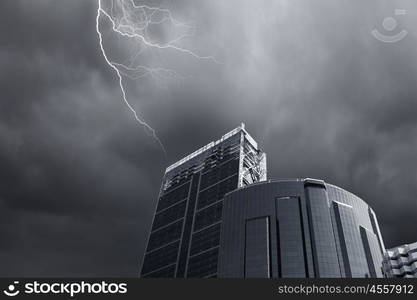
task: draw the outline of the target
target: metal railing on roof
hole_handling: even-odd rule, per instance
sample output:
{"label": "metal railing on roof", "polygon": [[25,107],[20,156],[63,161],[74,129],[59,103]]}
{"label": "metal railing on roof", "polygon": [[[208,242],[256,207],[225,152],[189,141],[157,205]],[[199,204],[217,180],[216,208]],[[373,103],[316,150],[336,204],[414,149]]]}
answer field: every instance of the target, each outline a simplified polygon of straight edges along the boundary
{"label": "metal railing on roof", "polygon": [[165,174],[166,173],[167,173],[174,169],[190,160],[206,151],[210,149],[234,135],[235,135],[241,131],[244,131],[246,135],[250,137],[251,141],[257,146],[256,142],[250,136],[245,130],[245,126],[243,122],[241,125],[229,132],[223,135],[219,140],[211,142],[208,144],[200,148],[192,153],[166,168]]}

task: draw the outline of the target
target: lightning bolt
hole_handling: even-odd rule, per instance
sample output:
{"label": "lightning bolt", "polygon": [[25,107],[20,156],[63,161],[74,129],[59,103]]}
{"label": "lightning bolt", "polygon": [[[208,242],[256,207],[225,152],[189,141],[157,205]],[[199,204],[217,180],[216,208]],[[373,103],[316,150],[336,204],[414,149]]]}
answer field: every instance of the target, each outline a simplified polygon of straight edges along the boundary
{"label": "lightning bolt", "polygon": [[[149,76],[158,80],[162,80],[166,78],[181,77],[175,70],[168,69],[160,67],[154,68],[146,66],[137,62],[138,58],[143,54],[145,50],[173,51],[199,59],[205,59],[220,63],[212,56],[201,56],[189,49],[179,46],[179,43],[185,38],[191,36],[192,27],[188,24],[177,21],[173,16],[169,9],[144,5],[139,5],[135,4],[134,0],[110,0],[108,8],[103,6],[102,0],[98,0],[96,20],[96,31],[99,39],[99,43],[102,54],[108,66],[115,71],[118,78],[118,82],[122,95],[123,102],[133,114],[136,121],[146,129],[160,146],[166,157],[167,154],[164,145],[158,137],[154,129],[142,118],[138,114],[128,100],[125,88],[123,82],[123,75],[133,80]],[[133,53],[125,63],[116,62],[110,59],[103,44],[103,35],[100,29],[100,17],[106,18],[110,23],[112,32],[119,36],[128,39],[136,47],[133,47]],[[165,30],[174,28],[184,32],[174,37],[162,42],[155,41],[149,32],[151,28],[158,27]]]}

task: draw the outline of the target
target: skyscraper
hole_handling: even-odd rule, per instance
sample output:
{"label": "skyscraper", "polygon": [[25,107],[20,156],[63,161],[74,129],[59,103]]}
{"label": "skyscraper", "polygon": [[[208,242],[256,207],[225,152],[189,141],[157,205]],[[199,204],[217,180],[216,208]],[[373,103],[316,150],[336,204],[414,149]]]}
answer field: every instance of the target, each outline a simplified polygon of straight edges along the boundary
{"label": "skyscraper", "polygon": [[384,257],[384,269],[386,277],[391,278],[417,278],[417,242],[412,244],[407,244],[390,249],[387,250]]}
{"label": "skyscraper", "polygon": [[212,142],[189,155],[167,168],[163,180],[142,266],[141,277],[217,277],[217,269],[222,218],[223,198],[226,193],[241,187],[261,181],[266,180],[266,156],[259,148],[257,144],[245,129],[243,124],[216,141]]}
{"label": "skyscraper", "polygon": [[227,194],[223,202],[223,216],[218,273],[219,277],[246,278],[256,277],[271,278],[294,278],[383,277],[382,268],[382,259],[385,248],[374,211],[363,200],[349,192],[320,180],[308,179],[270,181],[256,184],[236,190]]}

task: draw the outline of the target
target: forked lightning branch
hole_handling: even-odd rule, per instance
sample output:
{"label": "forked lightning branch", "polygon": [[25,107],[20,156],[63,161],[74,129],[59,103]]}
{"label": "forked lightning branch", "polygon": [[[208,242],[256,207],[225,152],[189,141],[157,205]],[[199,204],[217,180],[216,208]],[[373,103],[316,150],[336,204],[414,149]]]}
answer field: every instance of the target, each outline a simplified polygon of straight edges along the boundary
{"label": "forked lightning branch", "polygon": [[[125,76],[133,80],[146,77],[151,77],[155,80],[180,76],[175,70],[161,67],[153,67],[145,64],[141,59],[145,51],[174,51],[180,54],[189,56],[195,59],[205,59],[217,62],[215,58],[211,56],[201,56],[189,49],[180,46],[181,42],[184,38],[192,36],[193,28],[189,25],[175,19],[169,9],[138,4],[133,0],[110,0],[108,1],[98,0],[96,23],[96,29],[99,39],[99,43],[102,54],[109,67],[114,70],[118,78],[119,85],[122,95],[123,102],[133,114],[136,121],[146,129],[158,143],[166,155],[165,148],[155,131],[139,114],[128,99],[127,93],[123,81]],[[103,34],[101,27],[103,21],[109,22],[112,33],[121,38],[127,39],[131,49],[128,49],[131,55],[124,60],[129,63],[124,63],[115,61],[109,56],[104,45]],[[155,26],[158,30],[174,32],[169,40],[159,41],[150,33]]]}

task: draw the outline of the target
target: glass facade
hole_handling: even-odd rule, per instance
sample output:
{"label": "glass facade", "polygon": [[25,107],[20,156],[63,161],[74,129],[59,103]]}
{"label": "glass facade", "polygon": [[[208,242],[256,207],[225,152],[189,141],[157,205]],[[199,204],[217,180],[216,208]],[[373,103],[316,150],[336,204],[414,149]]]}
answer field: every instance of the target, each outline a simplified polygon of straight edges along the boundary
{"label": "glass facade", "polygon": [[[339,202],[333,201],[333,211],[334,209],[336,227],[338,234],[338,240],[340,244],[339,255],[342,259],[340,261],[343,265],[342,272],[344,275],[343,277],[351,278],[354,277],[370,277],[369,270],[363,263],[365,260],[365,246],[362,242],[360,234],[358,230],[359,226],[358,226],[352,206],[347,205]],[[372,277],[377,277],[374,273]]]}
{"label": "glass facade", "polygon": [[305,263],[306,254],[305,247],[305,241],[300,203],[299,197],[282,197],[276,199],[276,207],[278,239],[286,242],[281,242],[279,245],[279,261],[280,259],[279,271],[280,277],[287,278],[304,278],[308,276],[307,267]]}
{"label": "glass facade", "polygon": [[356,196],[342,189],[319,180],[307,179],[272,181],[254,184],[227,194],[223,203],[223,220],[221,224],[221,233],[219,256],[218,276],[226,278],[263,277],[279,278],[283,277],[296,278],[315,277],[320,278],[355,277],[384,277],[381,271],[384,246],[374,212],[365,202]]}
{"label": "glass facade", "polygon": [[306,197],[310,223],[310,230],[312,237],[312,242],[313,258],[315,262],[316,277],[332,278],[330,277],[341,277],[339,262],[337,254],[336,247],[330,213],[326,190],[321,187],[323,186],[316,186],[313,184],[308,184],[306,187]]}
{"label": "glass facade", "polygon": [[266,180],[266,156],[246,131],[243,125],[226,134],[220,139],[205,146],[174,164],[167,169],[162,181],[162,185],[142,265],[141,277],[217,277],[217,270],[224,194],[254,182]]}
{"label": "glass facade", "polygon": [[[383,256],[385,248],[375,213],[363,200],[349,192],[320,180],[302,179],[271,181],[266,182],[266,157],[242,125],[216,141],[210,143],[167,168],[164,176],[142,264],[141,277],[182,277],[211,278],[215,277],[250,278],[292,278],[383,277]],[[405,258],[400,254],[386,260],[386,269],[410,277],[417,268],[417,251],[410,254],[411,262],[405,262]]]}
{"label": "glass facade", "polygon": [[270,278],[270,261],[269,257],[270,245],[269,218],[267,216],[253,219],[246,220],[245,233],[245,277]]}

